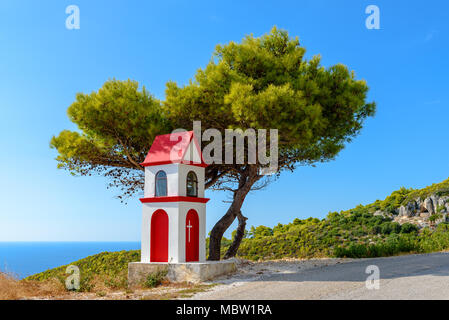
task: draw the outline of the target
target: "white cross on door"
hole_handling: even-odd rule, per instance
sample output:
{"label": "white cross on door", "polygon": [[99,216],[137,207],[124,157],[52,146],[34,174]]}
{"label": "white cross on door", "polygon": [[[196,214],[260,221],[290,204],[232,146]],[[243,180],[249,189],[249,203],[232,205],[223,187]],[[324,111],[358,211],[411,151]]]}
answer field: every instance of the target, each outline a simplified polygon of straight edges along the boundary
{"label": "white cross on door", "polygon": [[192,227],[194,227],[190,224],[190,220],[189,219],[188,224],[186,227],[188,228],[188,241],[190,244],[190,232]]}

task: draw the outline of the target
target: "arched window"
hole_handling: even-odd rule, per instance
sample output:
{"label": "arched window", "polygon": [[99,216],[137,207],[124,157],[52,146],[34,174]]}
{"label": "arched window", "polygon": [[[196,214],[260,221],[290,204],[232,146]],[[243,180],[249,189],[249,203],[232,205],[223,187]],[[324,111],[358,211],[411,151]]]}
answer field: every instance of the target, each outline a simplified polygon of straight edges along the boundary
{"label": "arched window", "polygon": [[192,197],[197,197],[198,195],[198,182],[196,174],[192,171],[190,171],[187,176],[187,181],[186,185],[187,189],[186,195]]}
{"label": "arched window", "polygon": [[164,171],[161,171],[157,172],[155,180],[155,196],[158,197],[162,197],[167,196],[167,176],[165,172]]}

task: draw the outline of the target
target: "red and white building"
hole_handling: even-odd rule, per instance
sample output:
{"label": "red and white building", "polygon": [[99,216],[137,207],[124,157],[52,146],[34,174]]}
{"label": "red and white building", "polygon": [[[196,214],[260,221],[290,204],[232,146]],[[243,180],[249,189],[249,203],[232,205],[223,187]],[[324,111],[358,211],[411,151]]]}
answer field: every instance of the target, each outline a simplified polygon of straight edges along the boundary
{"label": "red and white building", "polygon": [[195,262],[202,262],[206,261],[206,233],[205,225],[206,221],[206,204],[209,199],[205,198],[205,163],[202,156],[200,147],[192,131],[157,136],[154,141],[142,165],[145,167],[145,177],[144,198],[139,199],[143,205],[141,245],[141,262],[145,263],[156,262],[174,263]]}

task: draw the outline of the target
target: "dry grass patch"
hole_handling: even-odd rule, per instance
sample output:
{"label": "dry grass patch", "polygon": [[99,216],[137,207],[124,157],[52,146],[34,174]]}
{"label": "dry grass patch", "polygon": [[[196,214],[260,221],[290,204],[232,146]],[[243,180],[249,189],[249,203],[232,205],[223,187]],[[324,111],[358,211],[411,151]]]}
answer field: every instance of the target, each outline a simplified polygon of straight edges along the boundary
{"label": "dry grass patch", "polygon": [[59,295],[66,292],[65,288],[58,280],[54,279],[50,279],[47,281],[38,282],[40,281],[18,280],[11,276],[4,273],[0,273],[0,300],[15,300],[29,298],[38,296],[41,297],[50,297],[54,296]]}
{"label": "dry grass patch", "polygon": [[158,300],[181,299],[189,298],[196,293],[205,291],[216,285],[214,284],[172,283],[164,278],[159,285],[153,288],[148,288],[143,286],[134,290],[119,288],[111,288],[110,283],[100,276],[90,279],[90,288],[89,292],[81,292],[67,291],[61,281],[55,278],[51,278],[42,281],[26,280],[18,280],[10,276],[0,272],[0,300],[37,299],[72,300],[110,300],[125,299]]}

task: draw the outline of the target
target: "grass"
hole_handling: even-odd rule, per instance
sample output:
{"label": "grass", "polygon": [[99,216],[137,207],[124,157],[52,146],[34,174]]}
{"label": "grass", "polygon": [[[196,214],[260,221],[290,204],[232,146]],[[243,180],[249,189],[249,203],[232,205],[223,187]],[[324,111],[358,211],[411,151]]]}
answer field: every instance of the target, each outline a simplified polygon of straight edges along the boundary
{"label": "grass", "polygon": [[0,300],[12,300],[36,297],[37,296],[44,297],[48,297],[63,293],[65,292],[65,287],[58,281],[54,279],[50,279],[45,281],[18,280],[11,276],[4,273],[0,273]]}
{"label": "grass", "polygon": [[[128,285],[127,280],[127,269],[130,262],[140,261],[140,250],[133,250],[131,251],[105,252],[88,257],[74,262],[70,264],[78,267],[80,271],[80,287],[79,291],[84,292],[93,292],[123,289],[126,289]],[[61,284],[65,284],[65,281],[69,275],[65,272],[69,265],[65,265],[60,267],[52,269],[30,276],[25,280],[40,281],[45,281],[51,279],[57,279]]]}
{"label": "grass", "polygon": [[[89,299],[99,298],[112,299],[118,298],[117,293],[136,298],[147,299],[166,299],[187,298],[194,294],[208,289],[214,285],[179,283],[170,283],[166,278],[167,271],[159,271],[148,276],[138,289],[129,290],[127,280],[127,272],[128,262],[140,261],[140,250],[132,251],[106,252],[87,257],[69,264],[33,275],[21,281],[8,278],[8,290],[1,290],[6,287],[6,281],[0,281],[0,292],[9,294],[0,295],[1,299],[17,299],[37,296],[41,297],[46,295],[61,298],[70,298],[83,297],[79,294],[86,294]],[[69,265],[79,266],[80,274],[80,289],[70,295],[65,288],[65,281],[70,274],[66,274],[66,270]]]}
{"label": "grass", "polygon": [[[215,286],[216,284],[171,283],[166,280],[164,272],[160,272],[152,276],[151,284],[149,289],[145,286],[139,289],[131,290],[107,290],[101,289],[101,286],[94,286],[92,290],[88,293],[84,292],[67,292],[64,285],[57,278],[47,278],[44,280],[18,280],[4,273],[0,273],[0,300],[35,299],[124,299],[159,300],[180,299],[189,298],[196,293],[205,291]],[[156,287],[160,288],[154,289]]]}

